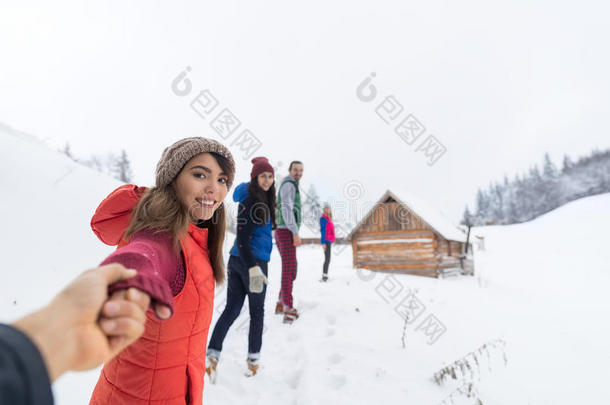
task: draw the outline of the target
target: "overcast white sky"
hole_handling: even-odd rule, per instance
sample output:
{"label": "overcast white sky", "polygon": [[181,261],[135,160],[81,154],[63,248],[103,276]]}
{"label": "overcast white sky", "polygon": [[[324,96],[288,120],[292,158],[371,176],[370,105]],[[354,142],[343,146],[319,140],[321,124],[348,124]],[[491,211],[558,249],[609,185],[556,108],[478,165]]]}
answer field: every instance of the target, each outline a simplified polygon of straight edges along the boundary
{"label": "overcast white sky", "polygon": [[[443,209],[452,219],[459,220],[465,204],[473,202],[477,188],[540,162],[546,150],[559,165],[564,152],[575,158],[595,148],[610,148],[608,112],[610,104],[609,5],[601,1],[460,1],[351,1],[265,2],[237,1],[210,2],[182,1],[39,2],[3,1],[0,7],[0,122],[36,135],[56,148],[69,141],[77,155],[125,148],[132,159],[137,184],[152,184],[155,165],[164,147],[182,137],[198,135],[223,140],[210,127],[211,117],[201,118],[188,106],[201,90],[209,89],[220,103],[213,115],[228,107],[243,124],[227,141],[229,145],[243,129],[249,129],[263,144],[256,154],[284,164],[297,158],[305,162],[304,182],[316,184],[323,198],[340,198],[345,184],[356,181],[363,185],[363,200],[376,201],[386,189],[404,188]],[[414,114],[427,129],[414,145],[408,145],[392,131],[396,123],[407,114]],[[404,106],[404,113],[390,126],[375,114],[376,105],[391,94]],[[446,153],[431,167],[417,145],[431,133],[446,147]],[[187,66],[193,68],[188,76],[193,86],[190,96],[180,97],[171,92],[171,81]],[[368,104],[356,98],[356,88],[373,71],[377,98]],[[247,180],[251,165],[235,145],[239,180]]]}

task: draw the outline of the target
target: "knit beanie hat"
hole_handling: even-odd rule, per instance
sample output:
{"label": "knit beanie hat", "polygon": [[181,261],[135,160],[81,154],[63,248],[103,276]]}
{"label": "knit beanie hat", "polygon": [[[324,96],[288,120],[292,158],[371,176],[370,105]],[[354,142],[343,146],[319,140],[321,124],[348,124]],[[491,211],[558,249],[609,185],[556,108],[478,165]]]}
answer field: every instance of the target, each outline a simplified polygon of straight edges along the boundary
{"label": "knit beanie hat", "polygon": [[201,137],[190,137],[178,141],[165,149],[157,165],[156,172],[156,187],[162,187],[168,185],[174,180],[188,161],[195,156],[201,153],[215,153],[225,157],[228,161],[230,168],[228,175],[227,188],[230,188],[234,179],[235,163],[231,153],[226,147],[215,140]]}
{"label": "knit beanie hat", "polygon": [[270,172],[274,175],[274,169],[270,164],[267,158],[263,157],[257,157],[252,159],[253,166],[251,173],[251,179],[255,178],[260,174],[264,172]]}

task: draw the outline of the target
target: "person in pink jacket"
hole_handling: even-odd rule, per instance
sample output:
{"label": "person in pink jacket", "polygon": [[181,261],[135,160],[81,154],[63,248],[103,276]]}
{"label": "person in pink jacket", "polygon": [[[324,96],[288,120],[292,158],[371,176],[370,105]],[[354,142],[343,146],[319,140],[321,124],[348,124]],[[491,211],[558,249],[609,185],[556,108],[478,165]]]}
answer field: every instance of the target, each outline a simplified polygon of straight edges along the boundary
{"label": "person in pink jacket", "polygon": [[335,236],[334,225],[332,221],[332,214],[330,206],[326,204],[323,209],[323,213],[320,219],[321,243],[324,250],[324,254],[325,258],[323,268],[323,273],[321,281],[327,282],[328,278],[328,268],[330,263],[331,249],[332,244],[335,240]]}

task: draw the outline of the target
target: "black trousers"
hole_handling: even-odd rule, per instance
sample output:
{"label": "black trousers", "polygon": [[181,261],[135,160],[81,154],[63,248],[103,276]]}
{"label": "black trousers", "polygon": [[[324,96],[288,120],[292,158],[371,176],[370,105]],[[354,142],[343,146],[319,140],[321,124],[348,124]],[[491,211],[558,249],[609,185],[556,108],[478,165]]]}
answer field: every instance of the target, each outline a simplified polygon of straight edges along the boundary
{"label": "black trousers", "polygon": [[324,250],[324,254],[325,260],[324,258],[323,273],[324,275],[328,275],[328,270],[330,262],[331,255],[331,251],[332,243],[325,243],[326,248]]}

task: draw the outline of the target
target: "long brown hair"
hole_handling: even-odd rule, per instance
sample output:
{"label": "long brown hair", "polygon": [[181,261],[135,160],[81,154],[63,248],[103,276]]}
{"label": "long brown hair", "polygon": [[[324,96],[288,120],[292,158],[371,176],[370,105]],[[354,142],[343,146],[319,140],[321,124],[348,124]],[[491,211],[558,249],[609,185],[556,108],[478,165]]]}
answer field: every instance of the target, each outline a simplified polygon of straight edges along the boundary
{"label": "long brown hair", "polygon": [[[123,238],[128,239],[135,233],[142,230],[150,230],[156,233],[167,233],[172,235],[176,254],[180,251],[180,238],[186,234],[191,220],[188,209],[178,200],[173,183],[166,186],[149,188],[140,199],[132,215],[130,223]],[[225,279],[225,271],[223,255],[223,246],[226,228],[226,215],[224,203],[221,203],[209,220],[197,222],[197,226],[208,229],[208,248],[215,281],[220,285]],[[226,175],[233,175],[230,164],[226,158],[218,154],[210,152]]]}
{"label": "long brown hair", "polygon": [[[265,192],[258,184],[258,178],[254,177],[251,181],[248,187],[248,192],[253,200],[256,208],[263,207],[263,218],[255,218],[258,219],[262,219],[260,226],[262,226],[270,222],[273,230],[277,228],[276,221],[276,210],[277,206],[276,201],[276,195],[275,180],[269,190]],[[252,216],[254,213],[251,213]]]}

